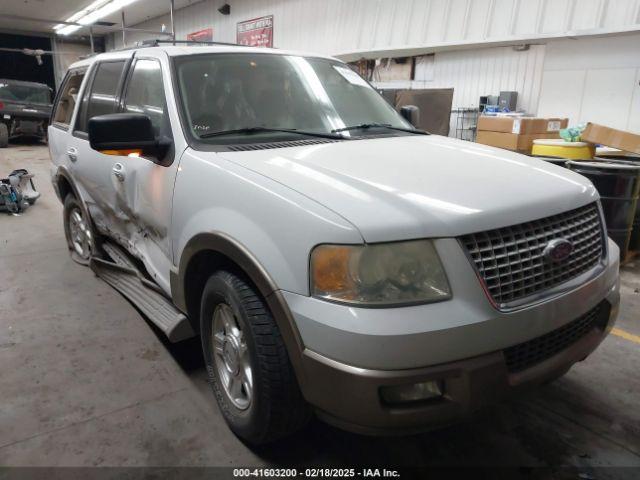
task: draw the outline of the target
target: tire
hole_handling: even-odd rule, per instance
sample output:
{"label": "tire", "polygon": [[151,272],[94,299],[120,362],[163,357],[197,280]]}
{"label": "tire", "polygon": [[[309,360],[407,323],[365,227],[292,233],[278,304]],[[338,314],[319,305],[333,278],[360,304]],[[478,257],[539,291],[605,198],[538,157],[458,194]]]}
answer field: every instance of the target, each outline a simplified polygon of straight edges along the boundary
{"label": "tire", "polygon": [[9,138],[9,134],[7,125],[3,123],[0,123],[0,148],[4,148],[8,147]]}
{"label": "tire", "polygon": [[69,194],[65,197],[63,212],[63,220],[66,239],[73,258],[80,263],[87,264],[91,256],[96,250],[96,236],[90,219],[83,208],[80,203],[73,194]]}
{"label": "tire", "polygon": [[[257,291],[240,275],[227,271],[218,271],[209,278],[203,291],[200,320],[202,345],[210,385],[225,420],[233,432],[248,444],[257,445],[265,444],[289,435],[306,425],[311,417],[311,409],[302,396],[280,332],[270,312]],[[229,330],[224,318],[236,326]],[[235,382],[229,382],[229,378],[236,378]],[[237,327],[241,334],[234,333]],[[224,324],[224,332],[219,328]]]}

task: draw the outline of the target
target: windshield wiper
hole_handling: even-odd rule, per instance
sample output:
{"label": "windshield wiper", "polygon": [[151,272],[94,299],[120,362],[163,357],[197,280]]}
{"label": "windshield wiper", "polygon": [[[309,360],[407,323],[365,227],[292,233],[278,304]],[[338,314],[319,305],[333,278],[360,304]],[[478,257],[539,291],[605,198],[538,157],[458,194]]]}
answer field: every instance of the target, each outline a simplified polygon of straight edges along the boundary
{"label": "windshield wiper", "polygon": [[392,130],[401,131],[416,134],[425,135],[429,135],[429,133],[425,131],[417,129],[412,129],[399,127],[395,127],[390,124],[376,123],[363,123],[358,125],[348,126],[332,130],[332,133],[362,129],[379,128],[384,128]]}
{"label": "windshield wiper", "polygon": [[255,126],[257,127],[248,127],[236,129],[217,131],[205,133],[198,137],[202,139],[219,136],[239,134],[252,134],[266,132],[278,132],[291,133],[301,135],[333,139],[342,140],[346,138],[341,135],[337,135],[333,133],[325,133],[304,131],[295,129],[286,129]]}

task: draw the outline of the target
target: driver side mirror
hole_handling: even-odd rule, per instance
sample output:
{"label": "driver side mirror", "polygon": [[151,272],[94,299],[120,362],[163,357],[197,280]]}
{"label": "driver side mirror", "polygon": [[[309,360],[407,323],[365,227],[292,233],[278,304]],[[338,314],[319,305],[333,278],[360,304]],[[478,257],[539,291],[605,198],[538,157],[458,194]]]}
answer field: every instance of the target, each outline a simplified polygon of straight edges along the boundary
{"label": "driver side mirror", "polygon": [[410,122],[414,127],[419,128],[420,118],[420,111],[419,107],[412,105],[406,105],[401,107],[400,111],[400,115],[406,120]]}
{"label": "driver side mirror", "polygon": [[97,116],[90,119],[88,123],[88,135],[91,148],[104,154],[111,155],[126,156],[132,154],[150,156],[161,159],[165,156],[170,147],[170,142],[156,138],[151,121],[148,115],[136,113],[117,113]]}

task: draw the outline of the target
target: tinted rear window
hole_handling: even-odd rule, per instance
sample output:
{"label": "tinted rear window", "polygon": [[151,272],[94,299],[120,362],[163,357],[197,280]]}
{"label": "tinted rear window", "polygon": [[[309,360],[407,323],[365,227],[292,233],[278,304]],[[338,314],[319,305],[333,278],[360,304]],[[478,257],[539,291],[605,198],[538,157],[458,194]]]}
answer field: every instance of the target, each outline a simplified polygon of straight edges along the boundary
{"label": "tinted rear window", "polygon": [[0,100],[21,102],[39,104],[51,104],[51,99],[50,90],[44,86],[36,86],[15,84],[0,81]]}

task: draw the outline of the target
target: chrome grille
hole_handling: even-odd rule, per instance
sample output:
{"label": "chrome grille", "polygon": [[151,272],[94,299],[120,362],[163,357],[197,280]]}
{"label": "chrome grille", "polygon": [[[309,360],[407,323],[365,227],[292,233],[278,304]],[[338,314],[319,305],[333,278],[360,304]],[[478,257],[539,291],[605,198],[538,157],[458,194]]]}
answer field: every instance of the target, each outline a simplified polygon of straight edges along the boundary
{"label": "chrome grille", "polygon": [[546,334],[515,346],[505,349],[504,354],[507,368],[510,373],[516,373],[527,369],[559,353],[583,337],[596,327],[605,328],[608,320],[609,310],[604,301],[582,316],[566,325]]}
{"label": "chrome grille", "polygon": [[[597,204],[592,204],[560,214],[520,224],[462,236],[461,241],[484,283],[486,289],[498,306],[502,308],[517,304],[528,297],[562,284],[598,265],[604,253],[604,240],[603,229]],[[568,258],[557,264],[548,261],[544,258],[543,251],[549,241],[560,238],[565,239],[573,243],[573,250]]]}

